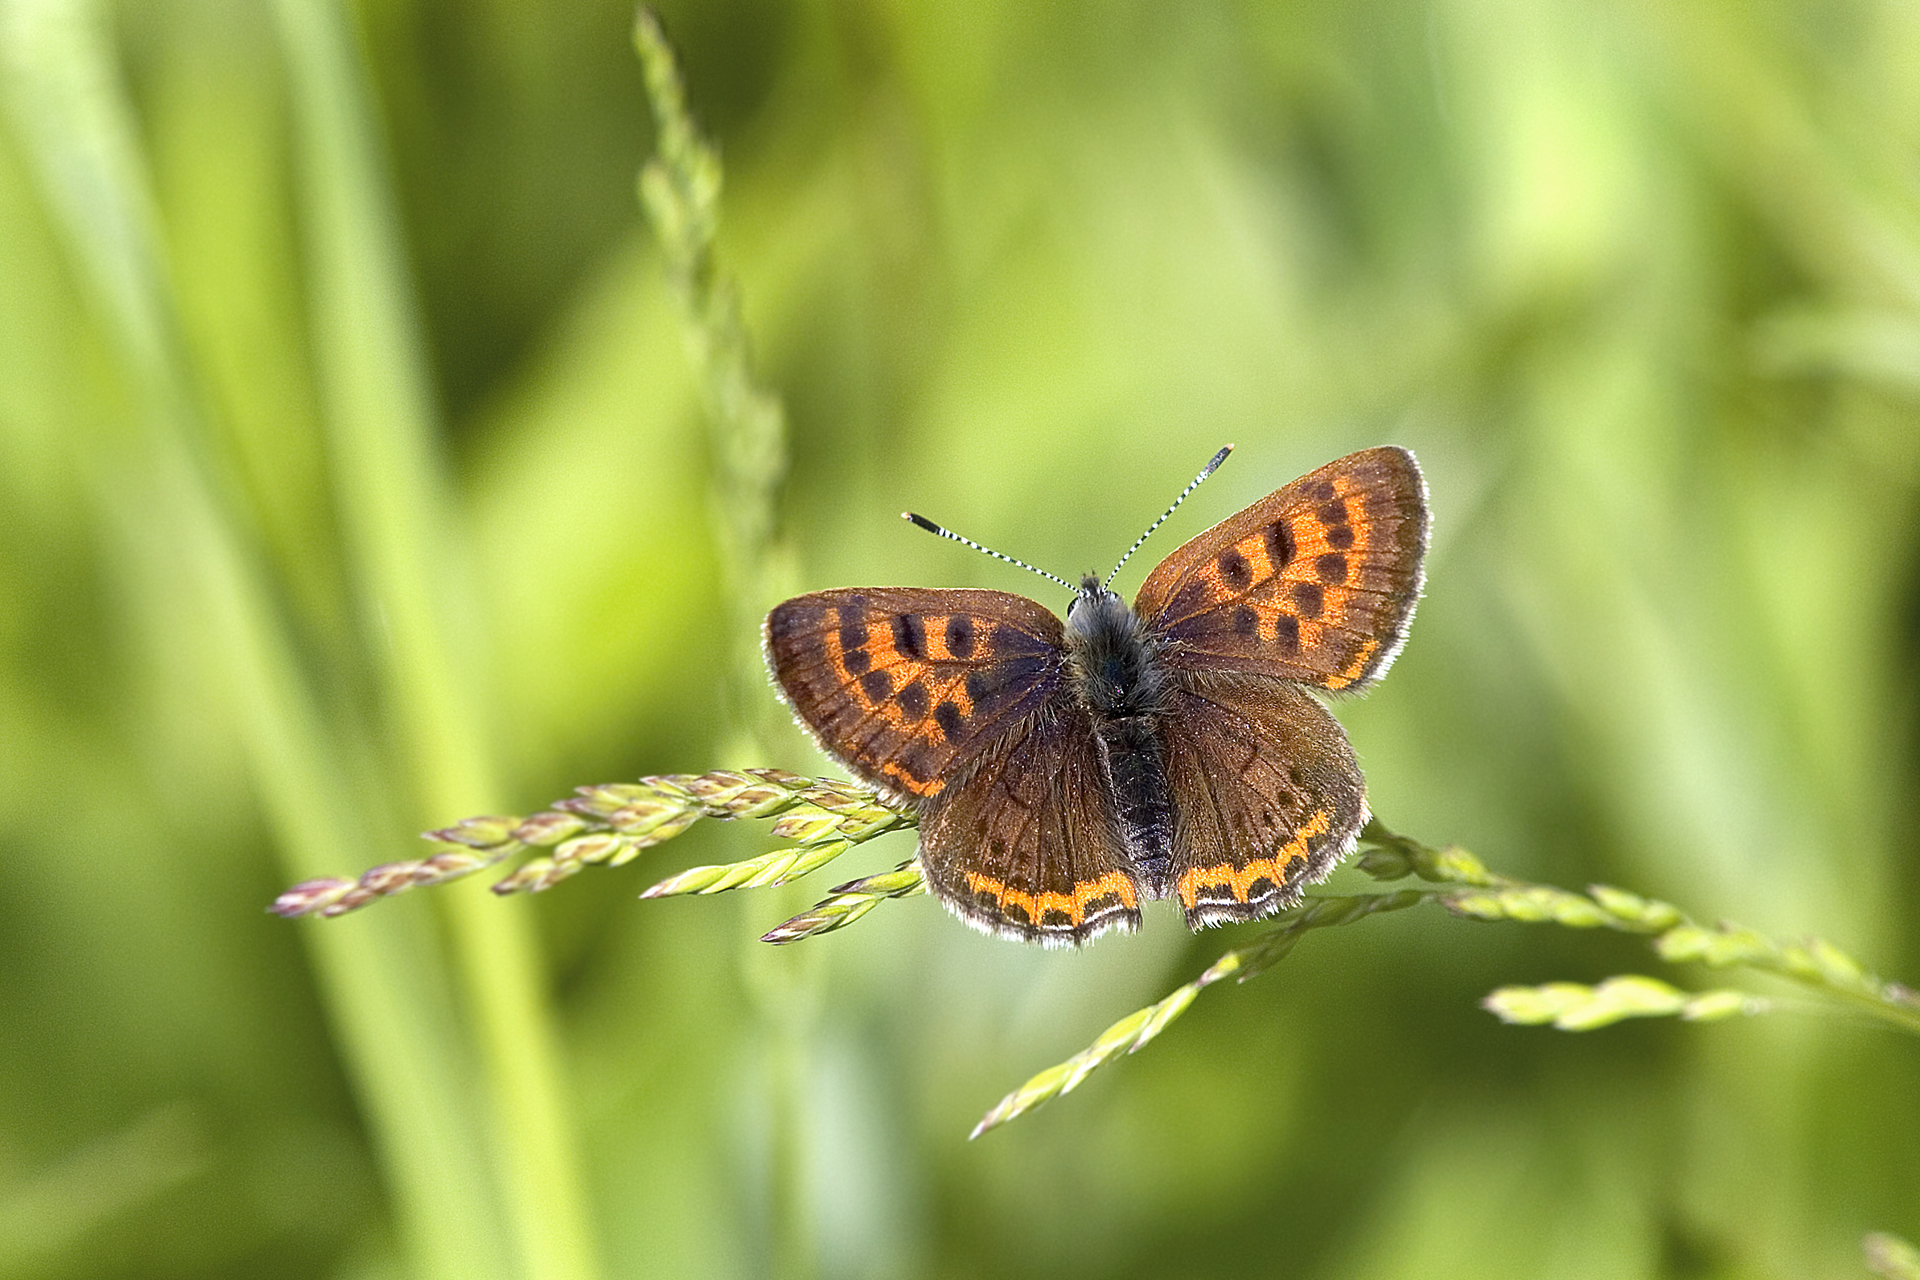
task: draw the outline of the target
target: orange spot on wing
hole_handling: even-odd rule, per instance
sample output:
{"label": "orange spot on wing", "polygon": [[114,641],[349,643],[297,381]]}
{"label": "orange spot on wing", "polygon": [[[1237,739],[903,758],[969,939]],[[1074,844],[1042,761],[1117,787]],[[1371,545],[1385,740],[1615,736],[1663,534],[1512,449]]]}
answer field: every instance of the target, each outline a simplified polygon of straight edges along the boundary
{"label": "orange spot on wing", "polygon": [[1209,606],[1218,604],[1232,598],[1240,593],[1228,586],[1222,579],[1217,563],[1209,562],[1195,574],[1196,579],[1205,586],[1201,599]]}
{"label": "orange spot on wing", "polygon": [[1075,928],[1083,923],[1089,906],[1111,896],[1127,909],[1137,908],[1137,902],[1132,880],[1123,871],[1113,870],[1093,880],[1076,883],[1070,894],[1051,891],[1036,894],[1008,887],[1003,881],[972,871],[966,872],[968,887],[972,892],[990,894],[1002,907],[1019,906],[1025,910],[1031,923],[1038,926],[1047,912],[1058,911],[1066,915]]}
{"label": "orange spot on wing", "polygon": [[1176,888],[1184,907],[1192,911],[1197,903],[1199,890],[1204,887],[1219,886],[1228,889],[1235,901],[1248,902],[1252,884],[1261,879],[1268,879],[1277,887],[1283,887],[1294,864],[1306,862],[1309,856],[1309,842],[1327,833],[1331,825],[1331,812],[1325,808],[1315,811],[1290,840],[1270,857],[1253,860],[1243,865],[1225,863],[1189,869],[1181,877]]}
{"label": "orange spot on wing", "polygon": [[950,620],[949,615],[928,615],[923,618],[926,648],[929,658],[934,661],[945,662],[952,662],[957,660],[948,647],[946,635],[947,626]]}
{"label": "orange spot on wing", "polygon": [[1379,640],[1368,639],[1360,648],[1352,661],[1338,673],[1327,678],[1326,683],[1329,689],[1338,690],[1348,686],[1361,676],[1369,663],[1380,648]]}
{"label": "orange spot on wing", "polygon": [[902,791],[923,799],[937,795],[946,788],[946,778],[938,776],[928,779],[919,779],[892,760],[885,760],[874,766]]}
{"label": "orange spot on wing", "polygon": [[1276,569],[1268,555],[1264,530],[1257,530],[1234,545],[1234,550],[1244,558],[1249,566],[1252,582],[1256,585],[1274,576]]}

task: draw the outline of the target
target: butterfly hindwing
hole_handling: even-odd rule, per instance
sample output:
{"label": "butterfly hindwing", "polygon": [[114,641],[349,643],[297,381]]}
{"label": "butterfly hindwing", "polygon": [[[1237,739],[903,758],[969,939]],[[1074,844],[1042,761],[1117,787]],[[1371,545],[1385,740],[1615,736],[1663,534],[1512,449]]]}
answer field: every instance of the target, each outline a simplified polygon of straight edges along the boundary
{"label": "butterfly hindwing", "polygon": [[984,931],[1048,945],[1080,944],[1107,930],[1138,928],[1140,885],[1125,860],[1087,713],[1067,699],[1047,709],[1010,742],[982,757],[968,775],[931,804],[921,824],[919,861],[931,887],[956,915]]}
{"label": "butterfly hindwing", "polygon": [[1299,902],[1304,886],[1321,881],[1352,848],[1367,814],[1364,781],[1342,728],[1316,700],[1297,686],[1264,676],[1182,682],[1168,720],[1169,783],[1181,799],[1175,826],[1170,881],[1192,928],[1262,918]]}
{"label": "butterfly hindwing", "polygon": [[967,764],[1061,695],[1064,660],[1061,623],[1051,612],[1024,597],[996,591],[876,588],[819,592],[789,600],[770,612],[762,632],[769,667],[795,715],[827,752],[865,781],[916,808],[942,793]]}
{"label": "butterfly hindwing", "polygon": [[1427,526],[1424,482],[1411,453],[1385,446],[1351,454],[1293,482],[1182,545],[1150,574],[1136,598],[1135,612],[1166,643],[1167,662],[1176,669],[1261,673],[1332,690],[1358,689],[1384,672],[1404,639],[1421,585]]}

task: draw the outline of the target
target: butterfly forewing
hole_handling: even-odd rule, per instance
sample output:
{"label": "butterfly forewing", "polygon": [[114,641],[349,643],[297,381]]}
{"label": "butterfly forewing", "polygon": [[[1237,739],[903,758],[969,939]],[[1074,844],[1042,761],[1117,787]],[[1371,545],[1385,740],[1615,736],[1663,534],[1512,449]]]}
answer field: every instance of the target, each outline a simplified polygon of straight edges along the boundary
{"label": "butterfly forewing", "polygon": [[1010,743],[982,758],[972,771],[931,805],[921,827],[919,860],[932,888],[956,915],[986,932],[1051,945],[1077,944],[1110,929],[1137,929],[1140,891],[1117,836],[1087,714],[1069,702],[1043,713]]}
{"label": "butterfly forewing", "polygon": [[789,600],[768,614],[763,636],[770,669],[790,706],[827,752],[867,782],[916,808],[940,795],[971,760],[1062,695],[1061,623],[1050,611],[1023,597],[991,590],[877,589],[823,591]]}
{"label": "butterfly forewing", "polygon": [[1297,686],[1261,676],[1209,680],[1177,690],[1168,730],[1169,781],[1183,800],[1176,823],[1170,881],[1192,928],[1260,918],[1299,902],[1304,886],[1321,881],[1351,848],[1366,817],[1365,786],[1344,732],[1323,707]]}
{"label": "butterfly forewing", "polygon": [[1424,482],[1410,453],[1397,448],[1376,448],[1349,455],[1287,485],[1180,547],[1150,574],[1136,598],[1135,612],[1165,643],[1166,661],[1177,670],[1260,673],[1334,690],[1357,689],[1384,672],[1404,639],[1420,587],[1427,528]]}

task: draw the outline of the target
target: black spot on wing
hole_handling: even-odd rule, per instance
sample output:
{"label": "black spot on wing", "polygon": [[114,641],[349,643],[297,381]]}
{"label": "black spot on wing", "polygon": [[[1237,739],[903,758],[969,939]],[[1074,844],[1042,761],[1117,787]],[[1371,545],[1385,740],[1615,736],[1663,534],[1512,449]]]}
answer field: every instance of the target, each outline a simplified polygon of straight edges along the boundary
{"label": "black spot on wing", "polygon": [[948,651],[957,659],[966,659],[971,657],[975,647],[975,629],[971,619],[963,615],[956,615],[949,618],[945,630],[945,640]]}
{"label": "black spot on wing", "polygon": [[896,696],[896,702],[909,721],[919,721],[926,715],[929,699],[928,689],[924,681],[916,679],[901,689]]}
{"label": "black spot on wing", "polygon": [[1324,593],[1320,586],[1314,583],[1296,582],[1290,585],[1290,594],[1301,615],[1310,620],[1318,619],[1323,611],[1324,603]]}
{"label": "black spot on wing", "polygon": [[924,623],[919,614],[896,614],[892,620],[894,644],[897,653],[906,658],[923,661],[926,657]]}
{"label": "black spot on wing", "polygon": [[843,652],[863,647],[866,641],[865,607],[857,607],[851,602],[841,604],[837,610],[839,626],[839,643]]}
{"label": "black spot on wing", "polygon": [[1276,645],[1285,653],[1292,655],[1298,653],[1300,646],[1299,619],[1289,614],[1281,614],[1276,617]]}
{"label": "black spot on wing", "polygon": [[1264,528],[1262,534],[1267,556],[1273,572],[1277,573],[1289,563],[1295,554],[1295,549],[1289,528],[1284,521],[1276,520]]}

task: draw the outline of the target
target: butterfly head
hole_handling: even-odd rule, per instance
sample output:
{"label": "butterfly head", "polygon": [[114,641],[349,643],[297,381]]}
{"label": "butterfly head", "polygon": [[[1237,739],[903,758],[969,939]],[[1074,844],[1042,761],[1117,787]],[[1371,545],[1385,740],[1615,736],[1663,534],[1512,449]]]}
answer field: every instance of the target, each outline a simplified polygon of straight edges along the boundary
{"label": "butterfly head", "polygon": [[1089,572],[1083,575],[1078,589],[1067,610],[1067,627],[1070,634],[1091,635],[1103,629],[1123,626],[1132,619],[1132,612],[1117,594],[1104,586],[1096,574]]}

